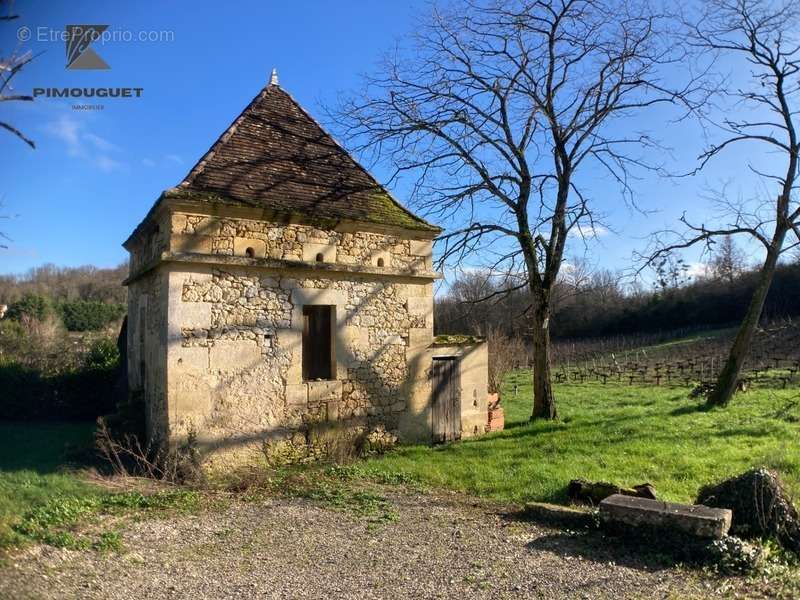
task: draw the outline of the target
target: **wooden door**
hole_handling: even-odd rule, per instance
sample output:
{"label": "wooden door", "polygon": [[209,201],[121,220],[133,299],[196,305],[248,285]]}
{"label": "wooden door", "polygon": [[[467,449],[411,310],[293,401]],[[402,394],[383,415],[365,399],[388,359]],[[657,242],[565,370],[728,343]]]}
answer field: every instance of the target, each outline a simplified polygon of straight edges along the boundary
{"label": "wooden door", "polygon": [[455,357],[433,358],[432,379],[433,394],[432,401],[432,418],[433,440],[436,443],[461,439],[461,429],[460,384],[458,362]]}

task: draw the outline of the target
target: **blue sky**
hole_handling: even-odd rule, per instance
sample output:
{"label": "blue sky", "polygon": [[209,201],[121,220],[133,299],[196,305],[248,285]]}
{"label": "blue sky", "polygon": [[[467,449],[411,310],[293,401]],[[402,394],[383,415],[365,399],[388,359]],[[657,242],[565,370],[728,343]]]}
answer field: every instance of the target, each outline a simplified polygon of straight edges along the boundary
{"label": "blue sky", "polygon": [[[175,185],[266,82],[273,66],[279,69],[281,85],[313,114],[322,116],[320,104],[332,102],[338,92],[357,89],[360,73],[372,70],[383,52],[413,27],[414,16],[427,8],[424,2],[197,2],[29,2],[18,0],[15,7],[22,19],[1,29],[0,48],[6,54],[17,46],[17,28],[29,26],[33,39],[23,46],[40,54],[15,81],[19,92],[36,87],[144,87],[142,98],[106,99],[104,111],[75,111],[70,101],[39,99],[34,103],[3,103],[3,116],[36,141],[36,151],[6,133],[0,133],[0,184],[1,214],[12,215],[1,227],[11,239],[8,250],[0,250],[0,273],[19,273],[39,264],[115,266],[127,258],[120,245],[164,189]],[[609,183],[599,178],[593,191],[612,231],[604,231],[588,245],[592,265],[612,269],[629,267],[632,250],[644,247],[647,233],[676,221],[683,210],[707,219],[710,209],[702,197],[704,189],[736,176],[731,193],[751,194],[757,184],[745,170],[749,149],[743,147],[725,155],[699,177],[668,181],[651,176],[636,183],[640,206],[653,212],[645,216],[625,207]],[[112,69],[105,71],[66,70],[64,41],[38,40],[73,23],[108,23],[110,33],[121,38],[127,33],[152,32],[163,41],[113,41],[93,46]],[[655,134],[675,149],[673,167],[690,168],[703,143],[694,126],[655,127]],[[404,199],[403,187],[394,190],[397,198]],[[696,251],[688,259],[697,261]]]}

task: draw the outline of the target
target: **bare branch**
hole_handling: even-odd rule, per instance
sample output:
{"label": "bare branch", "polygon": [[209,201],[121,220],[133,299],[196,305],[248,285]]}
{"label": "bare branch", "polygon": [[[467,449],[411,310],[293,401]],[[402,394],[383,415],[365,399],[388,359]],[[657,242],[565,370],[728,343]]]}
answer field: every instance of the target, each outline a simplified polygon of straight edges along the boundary
{"label": "bare branch", "polygon": [[0,127],[5,129],[9,131],[18,137],[32,148],[35,149],[35,144],[32,140],[28,138],[21,132],[10,124],[0,121]]}
{"label": "bare branch", "polygon": [[[674,89],[665,82],[664,66],[682,67],[685,52],[669,38],[669,20],[652,9],[647,1],[632,3],[622,0],[560,0],[556,2],[517,0],[464,0],[445,9],[436,10],[417,29],[410,52],[398,50],[386,57],[379,74],[366,78],[364,90],[329,111],[330,120],[347,144],[364,158],[392,166],[392,181],[407,175],[413,182],[412,202],[426,214],[447,219],[454,228],[438,240],[440,266],[476,261],[503,274],[522,269],[534,303],[533,312],[541,344],[547,345],[551,297],[570,242],[572,232],[597,223],[600,218],[588,189],[582,187],[581,173],[606,168],[625,202],[633,203],[634,170],[660,168],[636,154],[658,145],[649,135],[610,133],[613,123],[622,130],[628,117],[657,106],[674,105],[681,114],[694,108],[705,91],[691,76]],[[549,366],[539,364],[543,379],[549,379]],[[544,384],[538,395],[548,394]]]}

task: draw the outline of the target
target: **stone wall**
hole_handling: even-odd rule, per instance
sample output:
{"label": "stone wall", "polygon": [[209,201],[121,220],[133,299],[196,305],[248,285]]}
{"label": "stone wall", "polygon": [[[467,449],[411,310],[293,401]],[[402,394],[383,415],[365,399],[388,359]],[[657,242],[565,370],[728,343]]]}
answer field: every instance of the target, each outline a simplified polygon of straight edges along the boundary
{"label": "stone wall", "polygon": [[[130,244],[133,281],[129,291],[131,382],[147,396],[150,434],[179,442],[192,433],[215,462],[274,451],[293,457],[317,453],[338,439],[360,437],[376,448],[400,439],[426,442],[431,439],[431,395],[430,370],[433,353],[433,282],[430,240],[373,227],[363,231],[346,222],[331,230],[300,223],[280,223],[233,217],[167,212],[155,216]],[[322,305],[333,307],[335,360],[330,381],[304,381],[302,374],[303,306]],[[478,423],[486,418],[485,347],[462,350],[462,405],[462,429],[465,436],[478,432]],[[147,381],[137,382],[136,363],[142,355],[147,366]],[[281,266],[262,260],[233,260],[228,257],[287,260]],[[136,313],[145,304],[144,337]],[[164,252],[164,261],[149,273],[139,270],[153,265]]]}
{"label": "stone wall", "polygon": [[169,436],[167,409],[166,376],[167,338],[167,277],[165,273],[152,272],[128,285],[128,322],[127,361],[129,388],[134,400],[145,401],[147,435],[152,439],[164,440]]}
{"label": "stone wall", "polygon": [[[184,436],[193,431],[211,448],[239,453],[263,450],[264,442],[314,443],[316,427],[324,423],[346,423],[367,433],[384,428],[390,436],[395,435],[403,418],[410,413],[409,363],[418,359],[419,351],[409,347],[411,337],[432,339],[432,292],[430,284],[341,274],[307,277],[303,272],[271,271],[241,267],[224,268],[197,267],[187,271],[173,267],[170,273],[168,380],[169,426],[173,436]],[[336,374],[332,381],[302,381],[302,306],[310,304],[335,306],[336,322],[335,336]]]}
{"label": "stone wall", "polygon": [[157,260],[163,252],[169,250],[172,227],[169,216],[161,214],[155,217],[145,226],[140,234],[133,242],[130,248],[129,270],[131,274],[136,273],[141,269]]}
{"label": "stone wall", "polygon": [[392,234],[364,231],[343,231],[320,229],[309,225],[272,223],[258,220],[227,218],[177,213],[171,216],[170,250],[178,252],[194,252],[240,256],[246,256],[249,248],[254,258],[268,258],[314,262],[320,254],[324,262],[351,265],[381,266],[389,270],[431,270],[431,240],[405,239]]}

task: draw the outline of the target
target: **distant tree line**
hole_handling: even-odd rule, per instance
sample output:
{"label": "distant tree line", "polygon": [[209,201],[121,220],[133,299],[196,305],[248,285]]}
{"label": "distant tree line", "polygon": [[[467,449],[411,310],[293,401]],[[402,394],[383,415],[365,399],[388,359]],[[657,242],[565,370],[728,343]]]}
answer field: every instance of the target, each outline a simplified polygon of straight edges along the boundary
{"label": "distant tree line", "polygon": [[120,285],[127,273],[126,264],[113,268],[99,268],[91,266],[71,267],[59,267],[50,264],[32,269],[23,275],[0,275],[0,304],[8,305],[7,318],[18,321],[24,318],[44,321],[51,315],[57,318],[68,331],[92,331],[99,330],[122,318],[126,310],[126,288]]}
{"label": "distant tree line", "polygon": [[[551,319],[551,335],[556,339],[601,337],[648,332],[667,331],[686,328],[733,325],[742,319],[758,279],[758,271],[733,269],[713,261],[709,265],[708,274],[691,282],[670,278],[676,285],[656,283],[653,289],[625,288],[618,273],[604,271],[560,281],[555,290],[554,310]],[[464,333],[483,335],[496,328],[510,336],[521,335],[527,338],[530,299],[525,290],[510,290],[483,271],[460,275],[451,285],[448,293],[436,299],[435,318],[437,333]],[[779,265],[765,304],[763,320],[800,316],[800,260],[790,264]]]}
{"label": "distant tree line", "polygon": [[114,268],[100,268],[92,266],[68,267],[59,267],[49,264],[34,268],[22,275],[0,275],[0,303],[10,305],[20,300],[27,294],[35,294],[48,297],[56,301],[77,300],[124,304],[126,300],[126,288],[120,285],[127,275],[127,264],[124,263]]}

